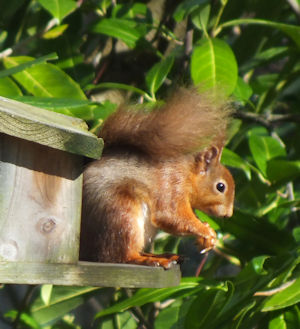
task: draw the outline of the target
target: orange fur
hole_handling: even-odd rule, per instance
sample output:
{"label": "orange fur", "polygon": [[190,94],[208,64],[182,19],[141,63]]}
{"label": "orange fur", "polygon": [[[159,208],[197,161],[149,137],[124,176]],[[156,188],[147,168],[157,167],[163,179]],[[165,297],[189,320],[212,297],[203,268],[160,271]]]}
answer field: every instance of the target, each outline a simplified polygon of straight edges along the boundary
{"label": "orange fur", "polygon": [[84,171],[82,228],[80,254],[81,259],[94,261],[142,264],[169,268],[172,263],[180,261],[178,255],[159,255],[145,254],[144,250],[154,236],[158,228],[175,235],[195,235],[201,250],[208,250],[214,247],[216,240],[216,234],[206,223],[202,223],[194,214],[193,209],[197,208],[214,216],[228,217],[232,215],[234,196],[234,182],[230,173],[220,162],[220,158],[230,112],[227,108],[198,94],[193,90],[181,89],[162,107],[150,112],[121,108],[105,121],[101,135],[105,142],[104,154],[100,160],[90,163]]}
{"label": "orange fur", "polygon": [[108,147],[115,146],[133,146],[144,152],[153,156],[161,158],[176,157],[180,155],[198,151],[212,144],[216,144],[220,142],[224,142],[226,130],[231,112],[229,108],[224,102],[218,101],[210,95],[201,95],[194,89],[185,89],[181,88],[163,106],[156,108],[150,112],[142,110],[135,110],[124,106],[120,108],[106,120],[100,133],[100,137],[102,137]]}

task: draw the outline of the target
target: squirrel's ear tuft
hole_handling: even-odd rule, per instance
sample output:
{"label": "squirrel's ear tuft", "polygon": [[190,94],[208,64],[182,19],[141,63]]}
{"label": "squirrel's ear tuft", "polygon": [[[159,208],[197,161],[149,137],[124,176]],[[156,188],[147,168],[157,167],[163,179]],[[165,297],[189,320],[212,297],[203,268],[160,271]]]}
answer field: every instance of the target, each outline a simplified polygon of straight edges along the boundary
{"label": "squirrel's ear tuft", "polygon": [[211,147],[204,151],[196,154],[195,159],[196,165],[197,163],[197,168],[201,170],[207,171],[212,164],[213,163],[214,164],[218,162],[220,162],[222,151],[223,148],[221,146],[220,148],[216,146],[211,146]]}
{"label": "squirrel's ear tuft", "polygon": [[205,163],[208,165],[212,162],[218,160],[219,156],[219,149],[215,146],[213,146],[211,147],[205,151],[203,156],[204,158]]}

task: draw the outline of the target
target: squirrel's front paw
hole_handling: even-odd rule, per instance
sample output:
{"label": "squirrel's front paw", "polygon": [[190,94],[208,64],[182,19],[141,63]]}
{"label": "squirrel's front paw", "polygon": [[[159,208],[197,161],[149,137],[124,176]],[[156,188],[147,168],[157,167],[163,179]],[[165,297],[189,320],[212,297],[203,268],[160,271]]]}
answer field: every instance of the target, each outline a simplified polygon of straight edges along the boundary
{"label": "squirrel's front paw", "polygon": [[206,227],[205,234],[203,231],[203,235],[197,237],[197,244],[199,249],[201,253],[204,253],[214,248],[217,240],[216,233],[207,223],[203,223]]}

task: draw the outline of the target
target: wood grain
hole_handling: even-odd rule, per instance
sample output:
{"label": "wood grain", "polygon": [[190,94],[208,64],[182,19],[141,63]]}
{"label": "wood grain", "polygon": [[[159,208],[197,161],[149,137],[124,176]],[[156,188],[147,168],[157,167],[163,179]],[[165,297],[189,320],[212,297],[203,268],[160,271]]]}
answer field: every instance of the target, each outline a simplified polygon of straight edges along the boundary
{"label": "wood grain", "polygon": [[80,156],[57,150],[35,143],[27,141],[0,133],[0,256],[0,260],[27,262],[77,263],[78,259],[81,210],[82,186],[82,165]]}
{"label": "wood grain", "polygon": [[103,141],[88,131],[85,122],[79,119],[67,116],[35,107],[19,102],[8,99],[0,96],[0,132],[51,147],[57,149],[97,159],[100,157],[103,147]]}
{"label": "wood grain", "polygon": [[180,283],[180,270],[178,265],[173,266],[170,270],[166,270],[159,268],[135,265],[80,262],[76,265],[58,264],[19,263],[0,262],[0,283],[28,284],[48,284],[61,285],[84,286],[119,287],[127,287],[136,288],[141,287],[158,288],[175,286]]}

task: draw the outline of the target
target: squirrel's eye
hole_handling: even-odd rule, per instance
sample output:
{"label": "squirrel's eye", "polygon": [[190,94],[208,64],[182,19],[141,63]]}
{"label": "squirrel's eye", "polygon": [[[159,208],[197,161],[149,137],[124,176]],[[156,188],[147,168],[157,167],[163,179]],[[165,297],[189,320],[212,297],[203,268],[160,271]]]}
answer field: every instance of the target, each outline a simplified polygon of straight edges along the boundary
{"label": "squirrel's eye", "polygon": [[217,190],[222,193],[225,191],[225,184],[220,182],[216,185]]}

